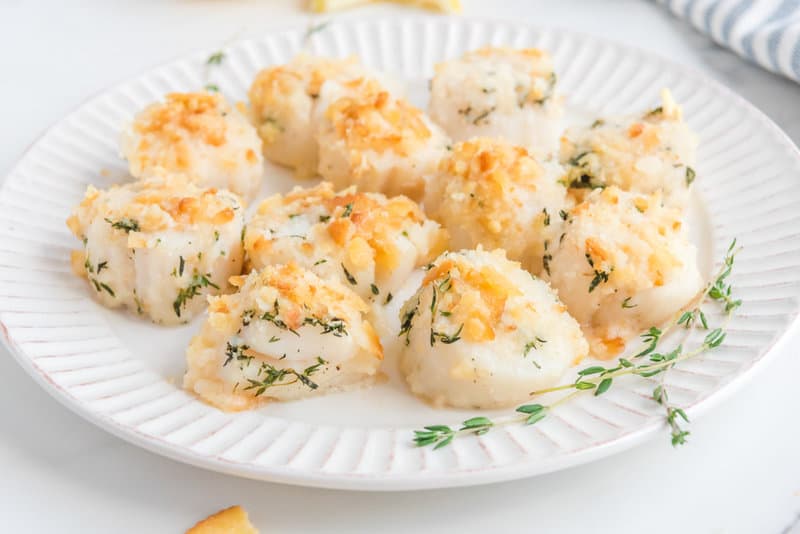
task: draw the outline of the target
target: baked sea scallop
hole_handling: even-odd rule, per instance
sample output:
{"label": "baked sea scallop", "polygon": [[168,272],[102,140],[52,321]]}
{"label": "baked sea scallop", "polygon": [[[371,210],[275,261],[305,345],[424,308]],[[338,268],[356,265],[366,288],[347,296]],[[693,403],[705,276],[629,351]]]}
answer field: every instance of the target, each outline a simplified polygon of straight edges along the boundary
{"label": "baked sea scallop", "polygon": [[239,288],[237,293],[209,298],[208,318],[187,349],[187,370],[183,386],[219,409],[234,411],[253,408],[271,400],[293,400],[329,392],[349,389],[371,383],[377,375],[382,356],[381,345],[370,323],[365,320],[367,305],[354,293],[339,282],[324,280],[293,264],[265,268],[232,280]]}
{"label": "baked sea scallop", "polygon": [[626,192],[613,187],[591,193],[586,200],[572,210],[563,236],[552,250],[549,280],[572,314],[590,333],[593,353],[600,358],[612,356],[623,350],[626,339],[652,326],[659,326],[689,302],[703,288],[703,280],[698,269],[696,248],[688,239],[679,209],[662,206],[660,194],[644,195]]}
{"label": "baked sea scallop", "polygon": [[352,187],[336,193],[330,183],[324,182],[313,188],[296,188],[285,195],[275,195],[264,200],[248,225],[244,245],[250,262],[257,270],[268,265],[294,262],[324,278],[338,280],[366,300],[382,304],[391,301],[398,288],[405,282],[414,269],[426,264],[445,249],[447,233],[435,222],[427,219],[417,204],[403,196],[387,197],[378,193],[361,193]]}
{"label": "baked sea scallop", "polygon": [[417,292],[401,308],[401,334],[404,344],[400,358],[401,369],[412,392],[438,405],[466,408],[490,408],[510,406],[527,400],[531,391],[553,386],[567,369],[588,354],[588,345],[577,322],[571,317],[548,284],[521,269],[520,265],[507,259],[501,249],[491,252],[480,249],[445,253],[433,263]]}
{"label": "baked sea scallop", "polygon": [[612,185],[631,192],[651,194],[661,190],[663,201],[669,205],[682,208],[687,204],[691,186],[695,179],[695,166],[698,138],[683,120],[681,110],[667,89],[661,93],[661,106],[633,116],[597,119],[589,127],[574,127],[567,130],[562,137],[560,157],[568,172],[567,181],[572,194],[581,199],[592,189]]}
{"label": "baked sea scallop", "polygon": [[186,322],[206,307],[205,295],[218,293],[228,288],[228,277],[240,274],[243,263],[242,233],[244,226],[242,203],[238,196],[228,191],[198,187],[183,177],[177,176],[113,186],[107,190],[99,190],[89,185],[83,200],[67,221],[68,228],[83,242],[82,250],[73,252],[72,265],[75,273],[87,279],[93,295],[104,305],[112,308],[124,306],[161,324],[169,325]]}
{"label": "baked sea scallop", "polygon": [[300,54],[286,64],[265,68],[258,73],[249,90],[249,96],[251,117],[263,142],[263,154],[271,161],[294,169],[298,177],[312,176],[317,173],[318,148],[312,124],[312,112],[319,96],[322,84],[328,80],[346,80],[370,75],[356,58],[336,59]]}
{"label": "baked sea scallop", "polygon": [[260,140],[255,129],[241,112],[230,104],[217,92],[169,93],[163,102],[156,102],[141,111],[123,131],[121,142],[121,153],[128,162],[130,173],[137,178],[149,178],[164,172],[185,175],[200,187],[213,187],[230,190],[247,200],[251,200],[260,187],[263,174],[263,159]]}
{"label": "baked sea scallop", "polygon": [[362,191],[379,192],[388,195],[404,195],[418,201],[423,197],[425,185],[424,176],[435,170],[451,140],[424,113],[403,99],[392,95],[383,85],[372,79],[362,78],[344,82],[329,81],[323,84],[315,114],[316,134],[319,150],[318,172],[326,180],[331,181],[338,190],[354,184]]}
{"label": "baked sea scallop", "polygon": [[557,162],[539,162],[523,148],[502,140],[477,138],[455,144],[428,181],[424,203],[426,213],[445,227],[450,234],[450,249],[473,248],[480,245],[488,249],[503,248],[510,259],[521,262],[534,273],[539,273],[545,268],[548,249],[558,237],[568,205],[566,190],[560,181],[563,177],[563,170]]}
{"label": "baked sea scallop", "polygon": [[517,49],[497,47],[487,47],[466,53],[462,58],[438,64],[431,83],[430,116],[457,142],[478,136],[500,138],[527,148],[541,155],[557,151],[563,112],[563,99],[556,91],[556,74],[548,52],[538,49]]}

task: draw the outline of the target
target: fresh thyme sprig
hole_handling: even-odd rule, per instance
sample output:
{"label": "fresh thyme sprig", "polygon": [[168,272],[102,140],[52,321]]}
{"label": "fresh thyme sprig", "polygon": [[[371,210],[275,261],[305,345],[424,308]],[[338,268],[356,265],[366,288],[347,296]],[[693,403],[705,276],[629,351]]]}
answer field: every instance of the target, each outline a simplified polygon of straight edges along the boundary
{"label": "fresh thyme sprig", "polygon": [[666,420],[670,426],[671,434],[671,442],[673,446],[681,445],[686,443],[686,439],[690,432],[682,428],[678,420],[679,416],[684,422],[688,423],[689,419],[683,409],[674,407],[669,405],[667,391],[662,379],[662,382],[654,390],[652,396],[655,401],[660,405],[664,406],[666,411]]}
{"label": "fresh thyme sprig", "polygon": [[[735,239],[727,250],[722,267],[712,283],[708,284],[688,306],[679,312],[663,328],[651,327],[642,336],[643,348],[630,359],[619,358],[614,366],[593,365],[579,370],[575,382],[531,392],[532,396],[556,391],[571,390],[568,394],[549,405],[539,404],[528,404],[517,407],[515,414],[494,419],[476,417],[463,421],[460,427],[455,428],[445,425],[431,425],[415,432],[414,443],[419,447],[432,446],[437,449],[447,446],[458,436],[469,434],[481,435],[498,426],[516,423],[531,425],[541,421],[556,406],[586,392],[592,392],[594,396],[602,395],[612,387],[615,379],[628,375],[636,375],[647,379],[660,374],[660,382],[653,391],[652,399],[665,409],[665,418],[671,432],[671,443],[675,446],[685,444],[690,432],[681,427],[681,422],[688,423],[689,418],[683,409],[670,404],[664,379],[667,371],[679,363],[718,347],[725,341],[725,331],[734,311],[741,305],[741,300],[732,298],[732,286],[726,281],[731,272],[737,251]],[[697,348],[685,351],[682,344],[667,352],[658,350],[658,344],[668,331],[677,326],[693,327],[698,321],[708,331],[708,321],[699,304],[709,298],[723,307],[726,315],[722,326],[710,330]]]}
{"label": "fresh thyme sprig", "polygon": [[[586,382],[581,380],[581,372],[592,375],[586,371],[597,369],[602,376],[612,378],[626,374],[639,374],[648,377],[659,373],[661,368],[678,362],[719,346],[725,340],[724,328],[716,328],[710,331],[699,348],[683,355],[680,346],[672,352],[666,354],[655,352],[659,343],[672,328],[689,323],[691,317],[697,316],[703,325],[707,326],[707,318],[698,306],[708,298],[722,304],[728,318],[741,304],[741,300],[734,300],[731,296],[732,288],[726,281],[732,270],[735,254],[738,252],[735,239],[728,248],[721,268],[715,277],[713,282],[707,285],[688,305],[689,311],[680,311],[665,325],[661,328],[653,326],[641,335],[643,346],[632,358],[639,359],[649,355],[650,364],[637,365],[624,358],[619,358],[617,366],[606,368],[596,365],[580,371],[578,379],[574,383],[561,385],[532,392],[533,395],[569,389],[576,387],[580,388],[593,389],[596,384],[590,387]],[[675,363],[669,364],[673,359]]]}
{"label": "fresh thyme sprig", "polygon": [[514,424],[533,425],[544,419],[549,411],[573,397],[573,393],[549,405],[545,405],[537,403],[521,405],[515,409],[515,413],[507,416],[491,419],[481,416],[468,419],[462,422],[460,426],[455,428],[445,425],[429,425],[420,430],[414,431],[414,444],[420,447],[433,446],[434,450],[442,448],[448,445],[457,437],[470,434],[482,435],[488,432],[493,428]]}

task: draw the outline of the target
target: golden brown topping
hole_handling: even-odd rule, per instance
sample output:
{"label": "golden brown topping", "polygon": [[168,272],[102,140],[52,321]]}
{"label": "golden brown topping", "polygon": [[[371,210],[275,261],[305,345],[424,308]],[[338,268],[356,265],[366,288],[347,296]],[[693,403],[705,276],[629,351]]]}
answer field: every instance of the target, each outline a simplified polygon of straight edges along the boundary
{"label": "golden brown topping", "polygon": [[[234,219],[234,212],[229,203],[219,201],[216,188],[210,188],[203,191],[197,196],[189,197],[171,196],[179,191],[170,191],[160,187],[152,191],[148,191],[135,197],[132,204],[125,210],[130,216],[134,216],[145,208],[151,206],[157,206],[169,215],[176,223],[189,225],[201,223],[224,224]],[[154,230],[160,228],[149,228],[143,227],[142,230]]]}
{"label": "golden brown topping", "polygon": [[213,188],[203,190],[191,184],[190,180],[183,177],[165,176],[163,180],[152,180],[112,187],[106,191],[99,191],[90,186],[87,190],[84,199],[75,211],[67,220],[67,225],[76,237],[82,237],[86,227],[97,217],[105,218],[114,227],[130,233],[160,231],[174,224],[181,225],[191,225],[204,223],[220,225],[230,222],[235,218],[235,209],[241,203],[236,196],[229,193],[221,194]]}
{"label": "golden brown topping", "polygon": [[337,284],[318,284],[316,277],[307,277],[310,273],[293,263],[269,267],[260,272],[260,279],[262,284],[276,289],[281,297],[297,305],[293,308],[284,307],[280,310],[282,318],[288,322],[296,319],[304,309],[308,310],[309,314],[315,316],[325,316],[329,313],[337,316],[337,311],[343,308],[349,308],[364,312],[368,311],[368,306],[352,292],[346,291],[344,287]]}
{"label": "golden brown topping", "polygon": [[256,107],[274,103],[298,90],[313,98],[318,96],[322,85],[328,80],[354,69],[358,64],[357,58],[353,57],[344,59],[317,58],[300,55],[289,64],[261,70],[257,75],[249,91],[249,98]]}
{"label": "golden brown topping", "polygon": [[[520,295],[521,291],[508,279],[491,266],[476,267],[455,255],[452,255],[429,270],[423,281],[423,285],[436,284],[444,294],[442,298],[449,301],[454,321],[464,324],[464,338],[470,341],[484,341],[494,339],[495,331],[505,310],[506,301],[510,297]],[[441,290],[442,283],[447,287],[446,291]]]}
{"label": "golden brown topping", "polygon": [[345,96],[333,102],[326,111],[325,116],[332,124],[338,137],[344,140],[350,150],[373,150],[380,153],[390,150],[403,157],[409,156],[413,149],[433,135],[425,123],[422,112],[404,100],[393,98],[374,80],[358,79],[344,84],[355,92],[352,96]]}
{"label": "golden brown topping", "polygon": [[477,188],[491,188],[486,192],[495,196],[494,192],[501,192],[504,186],[510,183],[516,183],[528,186],[533,184],[536,178],[543,173],[541,166],[532,158],[524,148],[486,138],[478,138],[459,143],[454,146],[450,155],[441,161],[439,170],[464,179],[474,181]]}
{"label": "golden brown topping", "polygon": [[514,221],[516,208],[521,207],[521,199],[511,191],[515,188],[520,188],[531,192],[536,191],[544,174],[544,168],[523,148],[500,141],[483,138],[477,138],[454,145],[449,155],[440,162],[439,172],[464,181],[457,189],[465,195],[464,200],[470,210],[475,212],[476,220],[490,233],[497,234]]}
{"label": "golden brown topping", "polygon": [[[323,182],[319,186],[308,189],[297,188],[283,197],[277,195],[266,200],[258,207],[258,215],[269,217],[273,214],[301,214],[314,208],[323,207],[325,213],[319,221],[337,246],[346,247],[348,256],[354,266],[364,266],[374,259],[376,266],[381,269],[391,269],[400,263],[400,251],[396,243],[398,235],[409,229],[409,225],[422,224],[426,219],[418,204],[403,196],[387,197],[378,194],[357,192],[353,187],[336,194],[329,182]],[[272,244],[271,240],[254,233],[246,236],[246,245],[250,251],[267,251]],[[434,256],[440,252],[446,240],[446,233],[439,229],[439,245],[433,247],[429,255]]]}
{"label": "golden brown topping", "polygon": [[72,250],[70,254],[70,263],[73,273],[77,276],[82,278],[86,276],[86,256],[84,251],[76,250]]}
{"label": "golden brown topping", "polygon": [[638,136],[642,133],[644,126],[640,123],[634,123],[629,127],[628,132],[628,136],[632,138],[634,138]]}
{"label": "golden brown topping", "polygon": [[[226,123],[220,107],[223,102],[219,95],[205,92],[197,93],[172,93],[167,95],[165,103],[155,104],[145,110],[134,122],[134,130],[141,135],[152,134],[165,137],[169,140],[179,141],[183,131],[197,136],[207,144],[218,147],[226,142]],[[143,151],[147,149],[149,143],[145,137],[138,148]]]}
{"label": "golden brown topping", "polygon": [[587,238],[585,241],[586,252],[594,262],[599,264],[607,261],[611,258],[609,252],[605,250],[598,240],[594,238]]}
{"label": "golden brown topping", "polygon": [[[660,195],[644,195],[624,194],[617,188],[612,186],[605,189],[598,195],[591,197],[572,210],[573,217],[591,219],[595,228],[603,228],[607,232],[602,234],[594,232],[583,241],[586,255],[594,264],[594,269],[606,271],[610,277],[631,284],[644,284],[640,287],[657,287],[666,283],[666,275],[681,264],[681,260],[672,253],[666,244],[681,228],[679,211],[660,206]],[[612,229],[623,227],[630,237],[624,242],[618,242],[618,232]],[[647,224],[643,224],[637,213],[647,212],[650,219]],[[645,274],[640,280],[639,273]]]}

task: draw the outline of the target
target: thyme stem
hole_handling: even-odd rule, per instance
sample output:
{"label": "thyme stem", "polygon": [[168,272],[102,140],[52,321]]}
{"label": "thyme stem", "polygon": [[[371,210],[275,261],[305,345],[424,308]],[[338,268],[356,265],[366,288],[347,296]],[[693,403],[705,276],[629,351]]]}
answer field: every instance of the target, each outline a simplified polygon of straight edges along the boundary
{"label": "thyme stem", "polygon": [[[729,247],[722,266],[712,282],[708,284],[689,303],[676,313],[661,328],[651,327],[643,336],[643,347],[632,359],[648,356],[649,362],[637,365],[624,358],[618,358],[616,367],[610,368],[594,365],[578,371],[578,377],[574,382],[531,392],[531,396],[566,390],[574,390],[549,405],[529,404],[517,407],[515,413],[492,420],[486,417],[476,417],[463,421],[461,427],[455,429],[445,425],[431,425],[415,432],[414,443],[420,447],[432,445],[436,449],[446,446],[459,436],[467,434],[481,435],[490,431],[492,427],[518,423],[532,425],[545,418],[549,411],[579,395],[590,391],[596,396],[603,394],[612,386],[614,379],[633,374],[646,378],[661,374],[660,380],[652,395],[654,401],[664,407],[666,420],[671,430],[671,439],[673,446],[684,444],[689,433],[680,426],[679,418],[688,423],[688,418],[683,410],[670,404],[665,384],[666,371],[677,364],[717,347],[724,341],[727,328],[734,312],[741,304],[741,300],[734,300],[731,294],[732,287],[725,282],[732,269],[734,258],[737,252],[735,239]],[[694,319],[698,316],[703,327],[708,329],[706,318],[699,306],[709,298],[723,306],[725,315],[721,326],[709,331],[699,346],[684,353],[682,343],[668,353],[656,352],[657,345],[666,333],[681,324],[693,329],[697,323]],[[685,340],[691,333],[687,332]]]}

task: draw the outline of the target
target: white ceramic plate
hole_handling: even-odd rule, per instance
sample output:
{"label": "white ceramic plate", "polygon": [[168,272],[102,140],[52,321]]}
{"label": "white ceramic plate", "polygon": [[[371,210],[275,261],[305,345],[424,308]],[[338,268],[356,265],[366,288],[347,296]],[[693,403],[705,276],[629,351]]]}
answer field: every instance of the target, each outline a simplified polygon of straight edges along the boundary
{"label": "white ceramic plate", "polygon": [[[653,385],[642,378],[621,380],[603,397],[587,396],[565,405],[534,427],[510,426],[479,437],[466,437],[439,451],[413,447],[412,430],[426,424],[459,422],[474,412],[434,410],[411,396],[387,359],[389,382],[369,390],[265,407],[257,412],[226,414],[207,406],[179,388],[184,365],[184,349],[198,322],[179,328],[159,328],[126,313],[104,309],[92,301],[85,283],[69,273],[69,250],[78,245],[63,223],[89,183],[105,186],[125,178],[125,166],[116,153],[120,126],[142,107],[170,91],[198,90],[208,75],[229,98],[241,99],[258,68],[286,61],[302,47],[305,32],[301,29],[228,46],[222,66],[206,73],[207,50],[170,63],[104,92],[55,125],[27,152],[3,184],[0,199],[0,319],[6,344],[23,367],[56,399],[95,424],[139,446],[188,463],[240,476],[306,485],[355,489],[413,489],[476,484],[534,475],[586,462],[628,448],[657,432],[665,432],[662,413],[649,398]],[[554,55],[561,88],[575,117],[642,110],[656,102],[660,88],[670,86],[701,140],[696,193],[690,215],[693,237],[701,250],[702,268],[709,274],[733,236],[743,245],[733,279],[736,295],[745,302],[731,323],[724,347],[682,364],[667,376],[672,400],[694,415],[747,378],[789,328],[797,315],[800,281],[800,154],[785,135],[759,111],[715,82],[644,52],[584,35],[512,24],[458,19],[415,18],[411,19],[336,23],[310,37],[311,52],[339,56],[358,54],[367,65],[389,72],[408,82],[411,99],[425,106],[427,81],[436,62],[486,44],[547,47]],[[269,191],[286,191],[293,183],[285,171],[269,167]]]}

